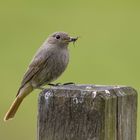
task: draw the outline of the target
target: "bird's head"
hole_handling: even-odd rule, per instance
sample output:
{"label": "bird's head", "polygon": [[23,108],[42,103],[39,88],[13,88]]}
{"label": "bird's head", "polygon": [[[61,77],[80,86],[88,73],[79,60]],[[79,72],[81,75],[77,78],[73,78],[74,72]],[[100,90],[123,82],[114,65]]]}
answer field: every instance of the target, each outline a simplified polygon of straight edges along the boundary
{"label": "bird's head", "polygon": [[67,33],[63,32],[56,32],[54,33],[48,37],[47,41],[49,44],[58,45],[63,47],[67,47],[70,42],[74,42],[79,38],[77,37],[70,37]]}

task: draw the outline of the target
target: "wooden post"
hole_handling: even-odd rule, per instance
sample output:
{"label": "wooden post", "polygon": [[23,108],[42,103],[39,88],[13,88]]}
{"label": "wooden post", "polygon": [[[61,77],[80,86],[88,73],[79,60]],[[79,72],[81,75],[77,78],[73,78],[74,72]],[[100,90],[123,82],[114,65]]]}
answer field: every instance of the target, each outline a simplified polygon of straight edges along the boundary
{"label": "wooden post", "polygon": [[116,86],[107,86],[85,85],[68,85],[66,86],[62,86],[52,87],[45,90],[40,94],[39,99],[38,122],[38,140],[136,140],[136,129],[137,107],[137,93],[134,89],[130,87]]}

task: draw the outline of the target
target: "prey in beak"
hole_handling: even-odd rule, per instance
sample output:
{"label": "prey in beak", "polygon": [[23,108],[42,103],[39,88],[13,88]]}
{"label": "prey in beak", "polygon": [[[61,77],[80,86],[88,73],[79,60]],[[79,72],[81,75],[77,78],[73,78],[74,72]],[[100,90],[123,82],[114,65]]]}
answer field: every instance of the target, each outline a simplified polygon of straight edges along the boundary
{"label": "prey in beak", "polygon": [[75,45],[75,43],[79,37],[70,37],[69,42],[73,42],[74,47]]}
{"label": "prey in beak", "polygon": [[69,42],[73,42],[73,43],[79,38],[77,37],[70,37],[69,40]]}

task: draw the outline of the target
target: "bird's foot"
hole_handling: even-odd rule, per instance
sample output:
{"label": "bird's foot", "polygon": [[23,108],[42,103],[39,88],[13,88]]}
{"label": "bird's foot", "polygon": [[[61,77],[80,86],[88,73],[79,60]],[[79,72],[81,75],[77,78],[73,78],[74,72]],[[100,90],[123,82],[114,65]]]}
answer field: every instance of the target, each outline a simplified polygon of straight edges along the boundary
{"label": "bird's foot", "polygon": [[47,85],[54,86],[60,86],[61,84],[62,83],[58,83],[54,84],[50,83]]}
{"label": "bird's foot", "polygon": [[67,82],[69,83],[63,83],[65,84],[58,83],[54,84],[50,83],[47,85],[54,86],[60,86],[67,85],[76,84],[72,82]]}
{"label": "bird's foot", "polygon": [[65,83],[62,85],[72,85],[76,83],[71,82],[67,82],[69,83]]}

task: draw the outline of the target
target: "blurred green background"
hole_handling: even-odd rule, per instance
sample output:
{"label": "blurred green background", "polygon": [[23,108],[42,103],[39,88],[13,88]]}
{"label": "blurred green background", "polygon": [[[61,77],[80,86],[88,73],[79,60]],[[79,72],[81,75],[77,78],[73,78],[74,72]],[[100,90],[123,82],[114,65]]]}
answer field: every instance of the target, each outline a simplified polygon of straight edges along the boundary
{"label": "blurred green background", "polygon": [[[126,85],[134,87],[139,93],[140,91],[140,39],[140,1],[134,1],[136,0],[128,1],[118,0],[114,1],[94,0],[95,1],[89,0],[84,1],[78,0],[70,0],[72,1],[60,0],[56,1],[52,0],[42,0],[38,1],[34,0],[0,0],[0,84],[1,88],[0,101],[0,139],[7,140],[36,140],[37,105],[37,101],[39,90],[34,91],[23,103],[14,120],[6,123],[3,122],[3,117],[15,96],[23,75],[34,53],[50,33],[57,31],[64,31],[74,36],[81,36],[74,48],[72,44],[70,46],[71,59],[67,71],[55,82],[63,82],[61,83],[72,81],[76,83],[84,83],[111,85]],[[138,133],[140,130],[139,119],[140,111],[138,111]],[[137,139],[140,139],[140,134],[139,132]]]}

